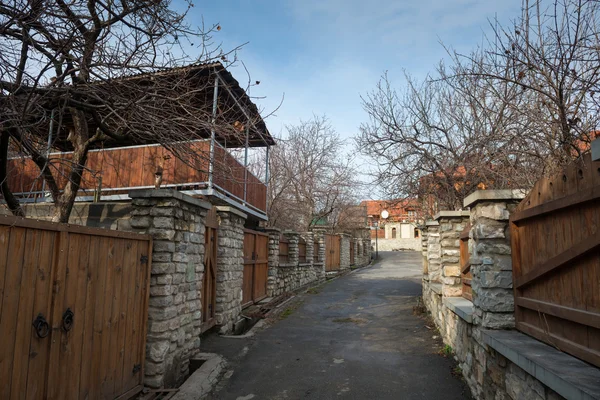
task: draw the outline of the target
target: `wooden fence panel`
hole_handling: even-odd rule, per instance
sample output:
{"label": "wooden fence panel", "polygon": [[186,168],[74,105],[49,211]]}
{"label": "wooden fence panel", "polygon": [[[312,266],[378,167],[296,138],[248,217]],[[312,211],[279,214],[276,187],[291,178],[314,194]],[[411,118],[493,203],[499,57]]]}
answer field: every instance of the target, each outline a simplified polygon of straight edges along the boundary
{"label": "wooden fence panel", "polygon": [[306,255],[306,240],[300,237],[299,239],[298,246],[298,262],[301,263],[305,263],[307,262]]}
{"label": "wooden fence panel", "polygon": [[245,229],[244,232],[244,265],[242,295],[242,302],[243,306],[247,306],[265,298],[267,293],[268,263],[268,235],[261,232]]}
{"label": "wooden fence panel", "polygon": [[566,168],[561,174],[538,181],[530,193],[519,205],[511,217],[511,232],[516,325],[519,330],[590,363],[600,367],[600,254],[600,162],[592,162],[590,155],[586,154],[583,159]]}
{"label": "wooden fence panel", "polygon": [[341,239],[339,236],[326,234],[325,236],[326,252],[326,271],[336,271],[340,269],[340,257]]}
{"label": "wooden fence panel", "polygon": [[279,246],[279,263],[281,264],[285,264],[289,262],[289,241],[285,236],[281,235],[280,237]]}
{"label": "wooden fence panel", "polygon": [[354,240],[351,239],[350,244],[350,265],[354,265],[355,263],[355,244]]}
{"label": "wooden fence panel", "polygon": [[36,221],[13,217],[2,217],[0,221],[0,362],[0,399],[34,399],[57,398],[63,399],[110,398],[138,393],[142,388],[145,351],[145,331],[148,304],[151,244],[150,236]]}

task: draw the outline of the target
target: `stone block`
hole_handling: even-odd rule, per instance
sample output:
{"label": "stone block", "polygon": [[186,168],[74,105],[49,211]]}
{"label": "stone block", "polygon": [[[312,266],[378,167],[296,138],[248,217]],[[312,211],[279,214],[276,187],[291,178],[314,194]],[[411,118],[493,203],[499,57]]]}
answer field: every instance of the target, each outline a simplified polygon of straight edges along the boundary
{"label": "stone block", "polygon": [[513,289],[513,284],[512,273],[509,271],[481,271],[479,274],[478,284],[483,288],[492,288]]}
{"label": "stone block", "polygon": [[496,220],[508,220],[510,216],[510,213],[507,207],[506,203],[499,203],[496,202],[492,203],[482,203],[475,206],[475,213],[476,217],[481,218],[488,218]]}
{"label": "stone block", "polygon": [[474,304],[476,307],[489,312],[514,312],[514,296],[512,290],[500,289],[478,289]]}
{"label": "stone block", "polygon": [[445,276],[450,277],[460,277],[461,275],[460,267],[458,266],[446,266],[443,268],[444,274]]}

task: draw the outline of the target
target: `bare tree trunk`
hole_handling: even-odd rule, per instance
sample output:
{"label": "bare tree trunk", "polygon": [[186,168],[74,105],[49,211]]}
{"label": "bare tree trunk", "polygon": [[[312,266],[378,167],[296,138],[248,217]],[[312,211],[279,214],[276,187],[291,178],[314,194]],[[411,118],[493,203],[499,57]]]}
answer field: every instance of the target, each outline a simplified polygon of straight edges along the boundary
{"label": "bare tree trunk", "polygon": [[16,216],[25,217],[25,214],[17,198],[13,194],[8,185],[7,166],[9,142],[9,136],[8,132],[3,132],[0,136],[0,191],[10,211]]}

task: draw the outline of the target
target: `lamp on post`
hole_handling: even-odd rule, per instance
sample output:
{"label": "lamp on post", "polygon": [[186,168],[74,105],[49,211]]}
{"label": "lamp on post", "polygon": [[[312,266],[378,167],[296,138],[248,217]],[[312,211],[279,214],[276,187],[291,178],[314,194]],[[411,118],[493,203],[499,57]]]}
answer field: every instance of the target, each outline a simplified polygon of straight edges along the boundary
{"label": "lamp on post", "polygon": [[[379,223],[377,223],[376,238],[376,259],[378,259],[378,234],[380,227],[379,228]],[[383,220],[387,219],[389,216],[389,214],[387,210],[383,210],[380,215]]]}

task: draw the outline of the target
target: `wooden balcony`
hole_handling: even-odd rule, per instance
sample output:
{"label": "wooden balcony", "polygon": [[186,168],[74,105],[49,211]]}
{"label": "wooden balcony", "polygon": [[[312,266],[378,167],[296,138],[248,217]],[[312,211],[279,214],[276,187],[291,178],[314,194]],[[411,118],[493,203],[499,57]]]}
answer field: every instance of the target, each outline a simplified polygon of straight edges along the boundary
{"label": "wooden balcony", "polygon": [[[266,219],[266,202],[267,186],[242,165],[223,147],[215,141],[213,162],[211,169],[210,140],[200,140],[178,144],[169,150],[160,145],[147,145],[95,150],[90,150],[79,194],[78,201],[91,201],[99,190],[101,200],[126,199],[129,189],[154,188],[158,171],[162,170],[161,188],[174,188],[192,195],[212,197],[216,198],[221,202],[235,206],[261,219]],[[28,157],[9,159],[8,168],[9,186],[14,193],[26,201],[44,201],[49,195],[44,189],[39,169]],[[60,188],[65,186],[70,168],[71,152],[50,154],[50,163]]]}

